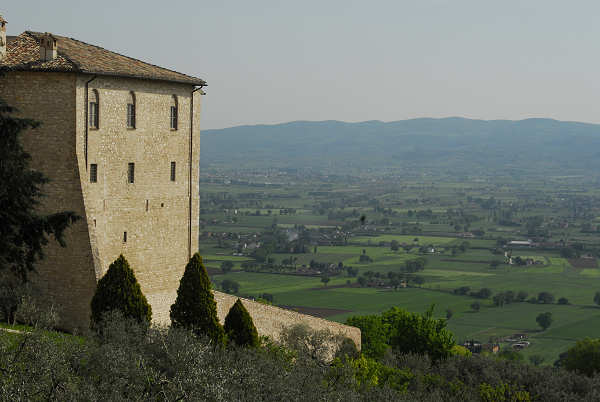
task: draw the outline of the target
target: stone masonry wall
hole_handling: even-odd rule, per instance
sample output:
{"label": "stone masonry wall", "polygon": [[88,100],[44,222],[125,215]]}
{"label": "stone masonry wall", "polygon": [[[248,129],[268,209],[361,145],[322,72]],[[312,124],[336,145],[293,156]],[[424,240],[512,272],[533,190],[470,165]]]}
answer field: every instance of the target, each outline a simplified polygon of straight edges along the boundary
{"label": "stone masonry wall", "polygon": [[[93,76],[80,76],[77,81],[77,127],[79,168],[83,173],[81,186],[83,190],[92,248],[96,259],[95,269],[97,280],[102,277],[110,265],[121,253],[125,256],[134,271],[144,293],[152,304],[154,317],[167,315],[172,302],[154,296],[176,289],[188,259],[190,155],[190,103],[192,86],[166,82],[99,76],[89,83],[90,100],[94,90],[99,97],[99,126],[88,130],[88,165],[86,170],[84,149],[85,137],[85,83]],[[191,169],[192,179],[192,234],[191,254],[198,250],[199,198],[199,137],[200,95],[196,93],[194,99],[194,126]],[[135,128],[127,128],[127,104],[133,96],[135,100],[136,114]],[[170,129],[170,109],[175,95],[179,112],[177,130]],[[89,164],[98,164],[97,183],[91,183],[89,177]],[[128,165],[131,161],[135,166],[134,183],[128,183]],[[171,181],[171,162],[176,162],[176,179]],[[127,231],[127,242],[123,240]]]}
{"label": "stone masonry wall", "polygon": [[77,155],[75,109],[76,75],[67,73],[55,73],[11,72],[0,78],[0,97],[10,105],[19,109],[18,116],[32,118],[42,122],[40,127],[22,134],[21,138],[23,146],[31,155],[31,167],[44,173],[51,181],[41,188],[47,197],[42,198],[39,208],[41,213],[50,213],[71,210],[83,218],[68,229],[64,235],[68,248],[63,248],[51,239],[45,250],[46,258],[37,265],[37,273],[32,274],[31,279],[44,302],[51,300],[58,305],[63,320],[61,324],[64,328],[73,329],[73,323],[84,323],[89,319],[89,304],[96,285],[96,276],[94,270],[84,203],[80,181]]}
{"label": "stone masonry wall", "polygon": [[[275,340],[279,340],[279,334],[283,328],[299,324],[305,324],[313,329],[318,330],[327,329],[334,333],[339,334],[351,339],[360,351],[361,345],[361,333],[360,329],[342,324],[280,308],[272,305],[268,305],[245,299],[242,299],[244,306],[249,312],[260,335],[264,335],[269,336]],[[214,293],[217,304],[218,316],[221,323],[224,323],[225,318],[231,308],[239,297],[216,291]]]}

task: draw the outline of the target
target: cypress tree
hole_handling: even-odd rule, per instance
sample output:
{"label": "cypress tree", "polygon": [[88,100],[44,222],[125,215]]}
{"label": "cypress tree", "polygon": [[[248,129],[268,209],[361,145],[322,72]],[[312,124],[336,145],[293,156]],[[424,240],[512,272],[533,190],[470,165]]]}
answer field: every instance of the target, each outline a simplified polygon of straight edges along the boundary
{"label": "cypress tree", "polygon": [[225,319],[225,324],[224,328],[229,340],[231,340],[238,345],[256,347],[259,343],[257,330],[250,315],[239,298],[231,308]]}
{"label": "cypress tree", "polygon": [[170,307],[170,315],[173,327],[186,328],[191,330],[197,335],[205,335],[218,344],[223,344],[225,340],[225,336],[223,328],[219,322],[217,314],[216,304],[211,288],[211,284],[206,269],[203,264],[201,256],[196,252],[186,266],[178,288],[176,302]]}
{"label": "cypress tree", "polygon": [[104,313],[115,310],[119,310],[125,318],[132,318],[140,322],[151,322],[152,312],[151,307],[144,296],[133,272],[124,256],[120,255],[109,267],[108,271],[100,280],[97,285],[96,291],[91,303],[92,317],[92,323],[96,324],[100,322]]}

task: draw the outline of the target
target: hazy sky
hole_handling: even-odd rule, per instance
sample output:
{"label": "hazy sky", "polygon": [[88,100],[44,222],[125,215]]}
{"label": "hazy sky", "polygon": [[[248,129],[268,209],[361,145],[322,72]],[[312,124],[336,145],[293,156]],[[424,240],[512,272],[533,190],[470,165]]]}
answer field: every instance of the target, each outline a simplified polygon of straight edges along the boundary
{"label": "hazy sky", "polygon": [[544,117],[600,123],[600,1],[507,0],[319,1],[306,0],[182,1],[111,1],[14,0],[1,2],[0,9],[8,23],[8,35],[15,35],[27,30],[46,31],[75,38],[146,61],[205,79],[209,83],[203,101],[202,128],[217,128],[245,124],[284,122],[294,120],[397,120],[416,117],[460,116],[487,119],[518,119],[530,117]]}

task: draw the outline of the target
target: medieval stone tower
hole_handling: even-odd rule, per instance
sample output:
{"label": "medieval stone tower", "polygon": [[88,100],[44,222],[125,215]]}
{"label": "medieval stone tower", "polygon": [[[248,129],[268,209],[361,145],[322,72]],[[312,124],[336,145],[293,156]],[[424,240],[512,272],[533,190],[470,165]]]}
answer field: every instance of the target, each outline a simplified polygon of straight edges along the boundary
{"label": "medieval stone tower", "polygon": [[[43,190],[47,195],[42,206],[46,213],[71,209],[83,218],[67,232],[67,249],[51,244],[33,280],[46,298],[54,300],[60,307],[64,326],[68,328],[87,327],[90,314],[89,304],[98,280],[121,252],[129,260],[159,322],[167,321],[172,295],[190,255],[197,250],[199,201],[199,124],[201,88],[207,84],[202,80],[145,63],[67,37],[33,32],[25,32],[4,42],[0,64],[9,70],[0,81],[0,97],[18,109],[20,114],[41,121],[41,127],[23,136],[24,146],[31,155],[33,168],[41,171],[52,180]],[[1,20],[3,36],[5,22]]]}
{"label": "medieval stone tower", "polygon": [[[52,300],[59,307],[63,328],[71,330],[89,327],[90,305],[97,282],[120,253],[127,258],[153,310],[153,321],[170,324],[169,309],[174,300],[187,261],[198,248],[199,207],[200,101],[205,81],[121,55],[71,38],[45,33],[27,31],[15,37],[5,37],[6,23],[0,16],[0,67],[7,72],[0,80],[0,98],[18,109],[20,115],[40,121],[42,126],[22,136],[23,145],[32,157],[32,168],[43,172],[51,181],[45,187],[41,212],[73,211],[83,218],[66,231],[67,249],[53,242],[45,249],[46,257],[38,266],[32,280],[42,300]],[[276,337],[284,326],[303,323],[317,329],[327,328],[351,338],[360,349],[360,329],[245,300],[259,333]],[[236,297],[215,291],[219,318],[223,320]]]}

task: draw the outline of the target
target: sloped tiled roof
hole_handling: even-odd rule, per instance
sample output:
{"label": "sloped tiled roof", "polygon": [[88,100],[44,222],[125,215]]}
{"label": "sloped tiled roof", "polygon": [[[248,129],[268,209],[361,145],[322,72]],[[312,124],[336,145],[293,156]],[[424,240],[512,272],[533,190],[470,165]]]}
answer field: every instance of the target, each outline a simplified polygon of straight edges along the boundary
{"label": "sloped tiled roof", "polygon": [[36,32],[26,31],[15,37],[7,37],[7,54],[0,64],[10,70],[29,71],[76,72],[103,75],[118,76],[176,82],[201,86],[206,86],[206,82],[199,78],[193,77],[112,52],[97,46],[91,45],[74,39],[52,34],[57,41],[57,56],[54,60],[48,61],[40,60],[40,39],[43,34]]}

